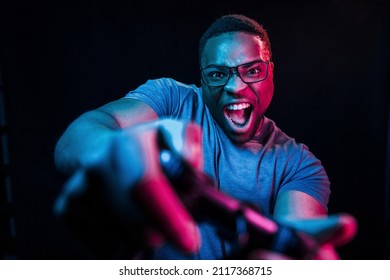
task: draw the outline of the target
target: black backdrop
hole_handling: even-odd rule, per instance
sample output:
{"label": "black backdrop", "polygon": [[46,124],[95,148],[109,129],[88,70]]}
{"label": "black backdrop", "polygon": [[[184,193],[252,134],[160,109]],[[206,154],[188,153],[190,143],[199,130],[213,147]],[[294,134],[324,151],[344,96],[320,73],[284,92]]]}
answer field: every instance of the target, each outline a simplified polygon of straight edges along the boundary
{"label": "black backdrop", "polygon": [[343,259],[389,259],[389,208],[387,202],[390,191],[386,178],[388,154],[389,75],[389,6],[386,0],[367,1],[363,0],[298,1],[195,1],[178,3],[166,1],[80,1],[76,4],[43,0],[2,2],[0,12],[1,63],[6,119],[12,193],[12,213],[16,222],[16,246],[14,252],[17,259],[68,259],[89,257],[55,220],[52,214],[52,203],[65,179],[53,168],[53,149],[56,141],[70,121],[83,112],[120,97],[148,79],[166,76],[188,83],[199,84],[197,49],[198,39],[207,26],[218,16],[228,13],[243,13],[258,20],[268,29],[273,49],[275,68],[275,97],[267,115],[276,121],[283,130],[308,146],[322,161],[333,184],[329,213],[348,212],[356,216],[359,222],[359,233],[353,242],[339,250]]}

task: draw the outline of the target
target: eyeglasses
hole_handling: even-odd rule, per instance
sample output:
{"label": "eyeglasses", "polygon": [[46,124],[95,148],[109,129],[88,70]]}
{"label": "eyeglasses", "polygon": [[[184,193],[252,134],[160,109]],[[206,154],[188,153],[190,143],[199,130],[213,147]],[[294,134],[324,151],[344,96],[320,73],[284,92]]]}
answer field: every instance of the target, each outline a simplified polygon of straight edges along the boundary
{"label": "eyeglasses", "polygon": [[268,74],[268,66],[269,62],[265,62],[260,60],[256,60],[251,62],[239,65],[235,67],[212,65],[200,69],[202,81],[208,86],[214,87],[225,86],[233,74],[237,74],[241,79],[244,83],[248,84],[255,83],[265,80]]}

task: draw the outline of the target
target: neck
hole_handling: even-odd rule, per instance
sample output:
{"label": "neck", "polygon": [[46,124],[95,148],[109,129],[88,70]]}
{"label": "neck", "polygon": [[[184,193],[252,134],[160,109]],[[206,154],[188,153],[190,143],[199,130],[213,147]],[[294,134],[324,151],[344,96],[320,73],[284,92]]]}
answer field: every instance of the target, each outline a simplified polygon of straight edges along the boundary
{"label": "neck", "polygon": [[255,137],[259,135],[261,131],[262,125],[263,127],[264,120],[264,116],[265,115],[261,116],[261,119],[257,129],[255,135],[254,134]]}

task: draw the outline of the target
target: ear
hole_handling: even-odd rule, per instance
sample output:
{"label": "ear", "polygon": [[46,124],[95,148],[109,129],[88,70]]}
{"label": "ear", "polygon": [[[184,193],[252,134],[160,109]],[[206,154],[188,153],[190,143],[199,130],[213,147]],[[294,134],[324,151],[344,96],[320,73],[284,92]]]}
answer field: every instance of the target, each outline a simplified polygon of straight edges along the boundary
{"label": "ear", "polygon": [[272,73],[273,73],[274,69],[274,63],[271,61],[270,60],[268,67],[268,71]]}

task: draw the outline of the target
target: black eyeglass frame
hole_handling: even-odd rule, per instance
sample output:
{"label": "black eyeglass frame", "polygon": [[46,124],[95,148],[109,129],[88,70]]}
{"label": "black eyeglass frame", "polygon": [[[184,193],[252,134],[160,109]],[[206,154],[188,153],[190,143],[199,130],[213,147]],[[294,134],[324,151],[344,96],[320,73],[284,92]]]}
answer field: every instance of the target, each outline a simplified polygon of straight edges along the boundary
{"label": "black eyeglass frame", "polygon": [[[268,77],[268,68],[270,61],[257,60],[242,64],[232,67],[217,65],[212,64],[202,68],[200,68],[202,82],[203,81],[207,86],[212,87],[221,87],[226,85],[232,76],[234,74],[238,74],[237,75],[243,82],[247,84],[251,84],[260,82],[264,80]],[[256,63],[261,63],[266,64],[266,73],[263,79],[251,82],[247,82],[242,78],[241,74],[238,70],[238,68],[245,66],[249,66]],[[220,85],[211,85],[206,82],[203,76],[203,70],[213,67],[224,69],[228,69],[229,70],[229,74],[227,79],[225,83]]]}

